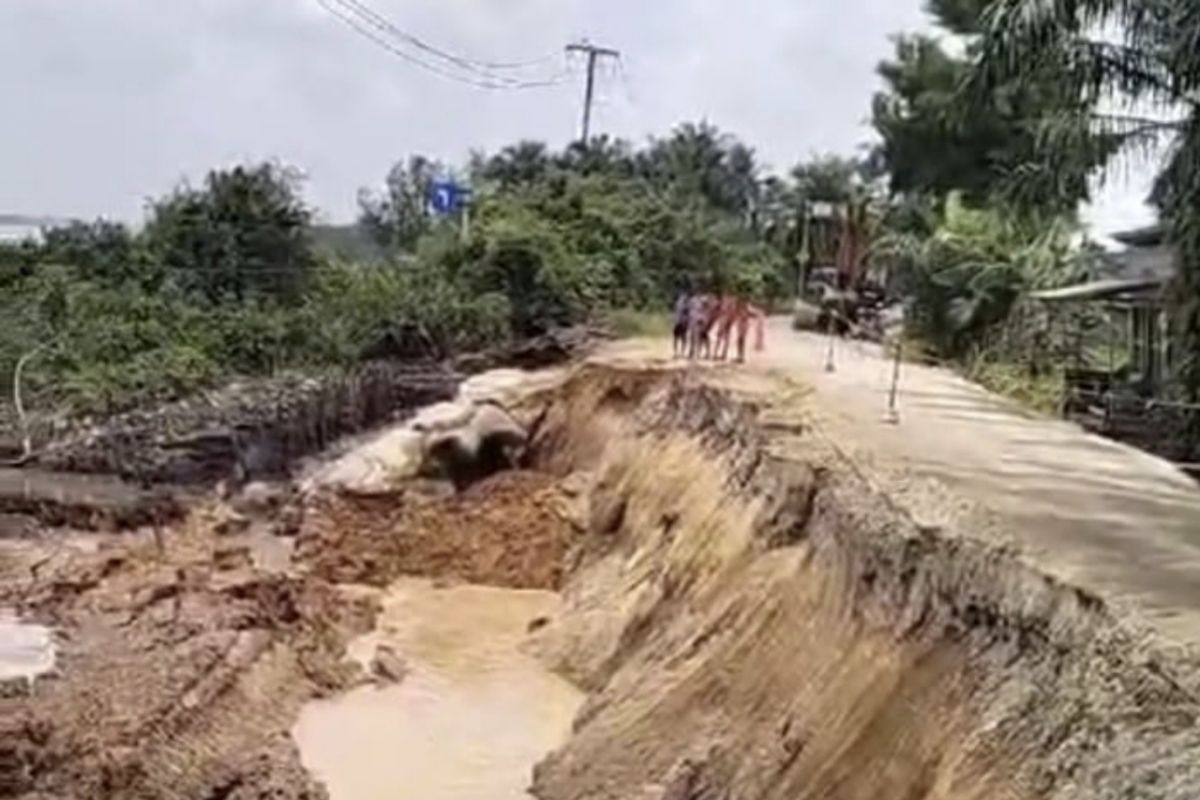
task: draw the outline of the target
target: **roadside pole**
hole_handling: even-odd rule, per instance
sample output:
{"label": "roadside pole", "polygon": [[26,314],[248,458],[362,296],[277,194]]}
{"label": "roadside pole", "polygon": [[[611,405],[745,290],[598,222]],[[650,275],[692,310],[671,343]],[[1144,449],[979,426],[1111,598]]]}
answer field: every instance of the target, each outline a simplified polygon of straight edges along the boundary
{"label": "roadside pole", "polygon": [[898,393],[903,357],[904,334],[902,329],[894,344],[895,354],[891,385],[889,393],[888,407],[884,422],[897,425],[900,421],[898,410]]}

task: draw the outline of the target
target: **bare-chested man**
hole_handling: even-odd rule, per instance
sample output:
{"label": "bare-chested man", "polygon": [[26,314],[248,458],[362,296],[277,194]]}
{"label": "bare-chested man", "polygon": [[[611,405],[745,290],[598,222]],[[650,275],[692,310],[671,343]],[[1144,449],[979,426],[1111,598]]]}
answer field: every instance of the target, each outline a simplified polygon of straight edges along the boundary
{"label": "bare-chested man", "polygon": [[714,357],[718,360],[727,360],[732,332],[735,320],[737,303],[736,297],[727,294],[721,297],[717,311],[715,324],[717,333],[714,348]]}
{"label": "bare-chested man", "polygon": [[737,353],[736,360],[739,364],[745,361],[746,340],[752,323],[756,324],[756,350],[763,350],[763,344],[765,313],[760,309],[739,297],[736,302],[734,314],[734,322],[737,339],[736,343]]}

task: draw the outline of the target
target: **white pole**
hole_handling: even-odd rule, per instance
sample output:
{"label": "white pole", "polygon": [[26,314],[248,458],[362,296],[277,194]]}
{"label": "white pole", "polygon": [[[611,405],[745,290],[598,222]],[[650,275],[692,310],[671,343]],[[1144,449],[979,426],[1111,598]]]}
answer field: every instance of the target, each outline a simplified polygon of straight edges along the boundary
{"label": "white pole", "polygon": [[904,339],[902,330],[895,342],[895,353],[894,366],[889,396],[888,409],[885,421],[895,425],[900,422],[898,410],[898,389],[900,380]]}

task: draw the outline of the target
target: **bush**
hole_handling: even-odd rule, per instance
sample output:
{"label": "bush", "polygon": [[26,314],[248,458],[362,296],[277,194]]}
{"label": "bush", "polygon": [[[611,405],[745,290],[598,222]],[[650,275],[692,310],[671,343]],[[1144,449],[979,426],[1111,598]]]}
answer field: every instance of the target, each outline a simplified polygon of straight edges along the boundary
{"label": "bush", "polygon": [[[599,143],[554,156],[538,146],[514,147],[483,165],[470,238],[463,242],[457,222],[432,218],[424,204],[425,188],[443,169],[433,162],[415,158],[390,174],[386,196],[363,197],[363,232],[375,236],[379,257],[370,263],[342,261],[314,250],[311,212],[301,198],[296,172],[270,163],[210,172],[199,187],[184,185],[152,205],[141,232],[111,223],[78,224],[47,232],[43,242],[0,247],[0,371],[10,376],[21,357],[36,351],[23,381],[30,407],[106,412],[184,395],[236,375],[263,375],[286,369],[320,369],[375,358],[442,357],[460,350],[488,347],[555,326],[606,318],[628,333],[665,333],[670,323],[665,313],[681,288],[740,292],[762,300],[782,291],[783,260],[775,248],[765,245],[749,222],[755,167],[750,151],[707,128],[690,128],[636,156],[624,146]],[[332,226],[322,232],[327,240],[358,241]]]}
{"label": "bush", "polygon": [[966,375],[972,380],[996,393],[1009,398],[1026,408],[1046,414],[1060,415],[1065,401],[1065,382],[1062,370],[1058,369],[1036,374],[1031,373],[1025,365],[981,359],[969,365]]}
{"label": "bush", "polygon": [[615,335],[626,338],[671,336],[673,323],[671,313],[629,309],[614,309],[606,315],[605,322],[607,326]]}

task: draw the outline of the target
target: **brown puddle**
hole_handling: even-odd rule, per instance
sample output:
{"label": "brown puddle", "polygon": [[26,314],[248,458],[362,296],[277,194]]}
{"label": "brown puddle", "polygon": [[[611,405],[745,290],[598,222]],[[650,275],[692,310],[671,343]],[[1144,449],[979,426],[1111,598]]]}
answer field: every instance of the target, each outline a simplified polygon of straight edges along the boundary
{"label": "brown puddle", "polygon": [[521,651],[530,621],[556,612],[559,600],[555,593],[462,586],[437,590],[430,581],[405,579],[389,588],[376,631],[354,642],[351,656],[367,662],[380,642],[388,644],[408,662],[409,673],[398,685],[361,687],[339,697],[308,703],[293,731],[304,764],[327,788],[332,800],[496,800],[526,797],[533,765],[567,738],[583,695],[570,684]]}

